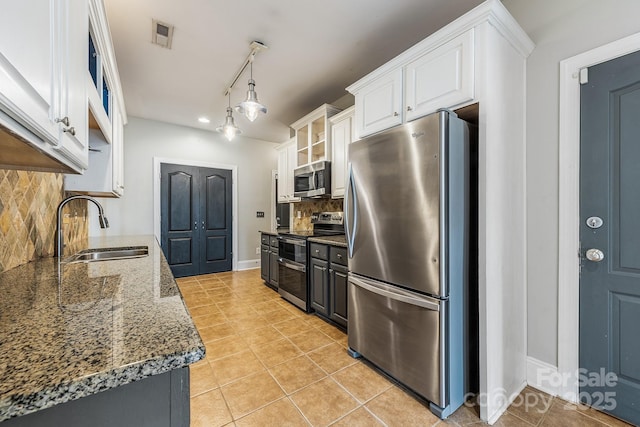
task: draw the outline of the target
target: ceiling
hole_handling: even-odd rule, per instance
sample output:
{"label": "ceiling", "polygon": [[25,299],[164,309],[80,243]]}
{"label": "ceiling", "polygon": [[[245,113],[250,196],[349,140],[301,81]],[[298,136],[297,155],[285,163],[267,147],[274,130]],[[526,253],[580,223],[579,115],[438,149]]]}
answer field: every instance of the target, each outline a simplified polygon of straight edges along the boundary
{"label": "ceiling", "polygon": [[[322,104],[333,102],[347,94],[346,87],[480,3],[480,0],[261,0],[105,0],[128,115],[214,131],[224,121],[227,98],[222,94],[249,53],[251,40],[259,40],[270,48],[257,54],[253,68],[253,75],[260,101],[268,107],[268,113],[252,123],[237,113],[234,117],[244,136],[282,143],[289,138],[289,125]],[[152,18],[175,25],[172,48],[168,50],[151,43]],[[237,82],[231,95],[232,107],[246,97],[248,69]],[[211,124],[200,124],[197,119],[202,116],[210,118]]]}

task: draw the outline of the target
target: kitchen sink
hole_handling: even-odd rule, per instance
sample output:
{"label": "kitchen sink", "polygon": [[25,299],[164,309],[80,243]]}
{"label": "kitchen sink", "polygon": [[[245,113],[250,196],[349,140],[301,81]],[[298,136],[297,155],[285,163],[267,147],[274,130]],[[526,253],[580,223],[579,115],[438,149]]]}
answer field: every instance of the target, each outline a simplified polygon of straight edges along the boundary
{"label": "kitchen sink", "polygon": [[89,249],[78,252],[64,261],[66,263],[89,262],[113,260],[137,258],[148,256],[149,251],[147,246],[135,246],[133,247],[115,247],[109,248]]}

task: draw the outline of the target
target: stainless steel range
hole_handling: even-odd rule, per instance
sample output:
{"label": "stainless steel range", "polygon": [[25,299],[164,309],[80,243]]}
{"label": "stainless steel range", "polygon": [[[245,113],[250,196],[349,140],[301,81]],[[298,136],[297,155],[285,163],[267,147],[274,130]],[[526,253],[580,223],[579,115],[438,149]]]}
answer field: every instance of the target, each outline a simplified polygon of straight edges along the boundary
{"label": "stainless steel range", "polygon": [[309,261],[309,255],[307,251],[307,238],[312,237],[344,234],[343,217],[342,212],[323,212],[312,214],[311,221],[314,226],[313,231],[295,231],[279,234],[279,256],[278,260],[279,268],[279,287],[278,291],[282,297],[306,312],[310,312],[309,289],[309,282],[307,266]]}

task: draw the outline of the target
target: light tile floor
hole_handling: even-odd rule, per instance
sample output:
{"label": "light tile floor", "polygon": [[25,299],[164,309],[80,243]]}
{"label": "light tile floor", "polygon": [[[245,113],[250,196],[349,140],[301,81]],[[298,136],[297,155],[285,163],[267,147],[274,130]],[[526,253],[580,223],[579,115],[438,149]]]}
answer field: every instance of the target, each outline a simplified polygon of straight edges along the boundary
{"label": "light tile floor", "polygon": [[[447,420],[441,422],[427,408],[364,362],[353,359],[346,354],[347,338],[343,332],[313,315],[307,315],[279,297],[277,293],[265,286],[257,270],[206,275],[176,279],[207,349],[207,358],[191,366],[191,427],[242,426],[416,426],[451,425],[456,426],[481,425],[477,407],[462,407]],[[523,427],[538,426],[624,426],[628,425],[594,410],[575,406],[527,387],[495,425]]]}

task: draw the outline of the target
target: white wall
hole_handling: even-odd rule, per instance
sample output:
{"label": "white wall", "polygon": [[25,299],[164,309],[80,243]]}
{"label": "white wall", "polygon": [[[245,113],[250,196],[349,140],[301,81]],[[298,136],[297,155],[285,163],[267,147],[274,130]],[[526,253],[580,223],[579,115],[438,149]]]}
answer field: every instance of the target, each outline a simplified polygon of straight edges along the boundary
{"label": "white wall", "polygon": [[640,31],[640,0],[503,0],[504,4],[537,46],[527,61],[527,185],[528,311],[528,355],[551,365],[557,365],[558,249],[558,172],[558,152],[560,143],[558,137],[559,61]]}
{"label": "white wall", "polygon": [[[255,253],[255,248],[260,246],[259,229],[270,229],[271,219],[271,171],[277,168],[277,160],[276,143],[239,137],[230,142],[218,133],[132,117],[130,117],[124,135],[124,158],[125,188],[124,197],[117,199],[101,199],[111,227],[103,232],[92,223],[90,235],[116,235],[153,234],[153,157],[158,157],[233,165],[237,165],[238,177],[238,237],[238,261],[254,260],[260,258]],[[256,218],[256,211],[265,211],[265,218]]]}

